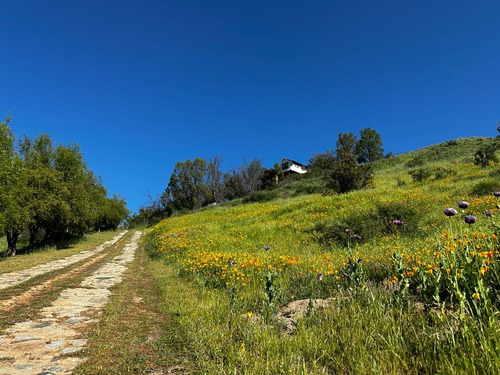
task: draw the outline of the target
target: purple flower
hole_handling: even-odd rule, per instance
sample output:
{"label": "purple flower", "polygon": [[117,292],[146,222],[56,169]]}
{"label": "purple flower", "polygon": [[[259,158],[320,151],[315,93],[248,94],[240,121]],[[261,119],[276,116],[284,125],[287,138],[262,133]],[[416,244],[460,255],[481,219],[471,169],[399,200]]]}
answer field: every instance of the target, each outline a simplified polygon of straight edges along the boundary
{"label": "purple flower", "polygon": [[269,250],[270,248],[270,246],[266,245],[265,247],[264,245],[264,250]]}
{"label": "purple flower", "polygon": [[465,215],[465,222],[468,224],[472,224],[476,222],[477,218],[475,216],[471,215],[467,215],[466,217]]}
{"label": "purple flower", "polygon": [[485,213],[486,216],[491,217],[492,216],[492,212],[488,210],[486,210]]}
{"label": "purple flower", "polygon": [[230,262],[231,266],[234,266],[238,263],[234,260],[233,260]]}
{"label": "purple flower", "polygon": [[397,226],[400,226],[404,225],[404,221],[396,219],[397,220],[393,220],[393,224]]}
{"label": "purple flower", "polygon": [[358,241],[361,241],[362,239],[362,237],[360,235],[356,234],[354,234],[353,238]]}
{"label": "purple flower", "polygon": [[317,276],[317,280],[320,281],[324,280],[323,279],[323,274],[321,273],[320,272]]}
{"label": "purple flower", "polygon": [[493,192],[494,196],[499,197],[500,197],[500,191],[497,191]]}
{"label": "purple flower", "polygon": [[454,216],[458,213],[457,212],[455,209],[451,208],[447,208],[443,210],[443,211],[446,216]]}
{"label": "purple flower", "polygon": [[351,229],[347,228],[346,230],[345,228],[345,233],[350,233],[351,231]]}
{"label": "purple flower", "polygon": [[469,203],[465,201],[459,201],[458,203],[458,207],[462,209],[467,209],[469,207]]}

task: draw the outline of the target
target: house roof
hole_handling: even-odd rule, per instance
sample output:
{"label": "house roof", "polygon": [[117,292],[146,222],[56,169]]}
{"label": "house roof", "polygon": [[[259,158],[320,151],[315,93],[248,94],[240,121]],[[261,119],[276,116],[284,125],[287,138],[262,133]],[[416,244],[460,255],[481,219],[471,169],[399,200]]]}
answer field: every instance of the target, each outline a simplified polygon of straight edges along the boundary
{"label": "house roof", "polygon": [[298,162],[291,159],[285,158],[283,158],[281,163],[285,162],[286,161],[292,162],[290,163],[300,166],[305,167],[307,166],[303,164]]}

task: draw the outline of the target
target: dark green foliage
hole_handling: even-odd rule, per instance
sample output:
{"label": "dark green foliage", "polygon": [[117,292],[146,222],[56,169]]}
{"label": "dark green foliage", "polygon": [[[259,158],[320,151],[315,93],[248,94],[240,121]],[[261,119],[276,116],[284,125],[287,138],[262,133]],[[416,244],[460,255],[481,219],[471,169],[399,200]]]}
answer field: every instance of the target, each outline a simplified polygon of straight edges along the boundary
{"label": "dark green foliage", "polygon": [[496,154],[497,149],[498,151],[498,147],[497,143],[491,143],[493,144],[486,145],[480,148],[474,155],[474,164],[478,165],[482,167],[486,167],[493,163],[499,162]]}
{"label": "dark green foliage", "polygon": [[325,172],[324,177],[325,187],[329,190],[338,193],[346,193],[350,191],[365,188],[371,183],[373,174],[371,165],[358,165],[352,154],[349,156],[344,156],[343,160],[334,163],[331,170]]}
{"label": "dark green foliage", "polygon": [[411,168],[422,166],[425,164],[425,158],[422,156],[424,155],[417,155],[406,163],[406,167]]}
{"label": "dark green foliage", "polygon": [[[360,212],[356,212],[344,218],[334,222],[328,221],[317,224],[313,230],[319,243],[326,246],[337,244],[345,246],[351,246],[357,242],[353,237],[354,234],[360,235],[363,241],[367,241],[379,236],[396,235],[401,235],[410,236],[419,235],[419,224],[423,216],[423,212],[417,205],[406,202],[397,203],[389,202],[380,203],[379,201],[373,210]],[[393,223],[394,220],[400,220],[404,222],[403,226],[398,226]],[[346,228],[351,231],[346,233]]]}
{"label": "dark green foliage", "polygon": [[313,176],[321,176],[327,171],[332,169],[336,161],[334,154],[329,150],[327,150],[326,153],[320,154],[315,154],[309,161],[309,173]]}
{"label": "dark green foliage", "polygon": [[455,140],[449,140],[445,142],[446,146],[454,146],[458,145],[458,142]]}
{"label": "dark green foliage", "polygon": [[114,228],[127,216],[124,200],[117,202],[106,198],[107,193],[100,180],[87,168],[78,145],[74,144],[67,146],[61,144],[55,148],[49,135],[43,134],[32,140],[26,136],[20,141],[18,150],[14,145],[15,138],[6,122],[0,125],[0,225],[8,240],[7,254],[14,255],[17,249],[17,241],[21,234],[25,232],[29,234],[29,249],[49,243],[67,242],[99,226],[103,229]]}
{"label": "dark green foliage", "polygon": [[418,169],[411,170],[408,172],[412,178],[414,182],[422,182],[427,180],[431,177],[432,173],[430,169],[426,168],[416,168]]}
{"label": "dark green foliage", "polygon": [[382,159],[384,150],[382,147],[382,140],[380,134],[375,130],[368,127],[361,130],[360,133],[360,138],[355,147],[355,153],[357,157],[358,162],[363,163],[376,161]]}
{"label": "dark green foliage", "polygon": [[336,143],[336,160],[338,161],[344,159],[350,155],[355,155],[357,150],[358,141],[356,137],[353,133],[339,133],[337,142]]}
{"label": "dark green foliage", "polygon": [[166,190],[163,195],[163,198],[171,203],[176,210],[188,209],[191,210],[199,208],[203,205],[206,195],[205,195],[207,188],[204,182],[206,170],[206,161],[200,158],[197,158],[192,161],[188,159],[184,162],[179,161],[176,165],[172,174]]}
{"label": "dark green foliage", "polygon": [[455,173],[452,169],[448,168],[440,167],[435,167],[437,168],[432,168],[432,174],[434,175],[434,179],[437,180],[443,179]]}
{"label": "dark green foliage", "polygon": [[265,202],[273,200],[279,197],[277,191],[273,190],[269,191],[270,190],[263,190],[257,192],[251,193],[247,195],[243,198],[243,203],[250,203]]}
{"label": "dark green foliage", "polygon": [[272,169],[265,169],[262,175],[262,188],[266,190],[272,190],[278,188],[279,184],[279,181],[282,181],[284,177],[282,169],[280,164],[276,163]]}
{"label": "dark green foliage", "polygon": [[225,191],[225,195],[226,199],[231,200],[244,197],[246,193],[245,192],[245,188],[241,176],[233,170],[233,172],[225,173],[223,178]]}
{"label": "dark green foliage", "polygon": [[497,179],[488,179],[475,184],[471,191],[472,196],[473,195],[489,195],[496,191],[500,191],[500,181]]}

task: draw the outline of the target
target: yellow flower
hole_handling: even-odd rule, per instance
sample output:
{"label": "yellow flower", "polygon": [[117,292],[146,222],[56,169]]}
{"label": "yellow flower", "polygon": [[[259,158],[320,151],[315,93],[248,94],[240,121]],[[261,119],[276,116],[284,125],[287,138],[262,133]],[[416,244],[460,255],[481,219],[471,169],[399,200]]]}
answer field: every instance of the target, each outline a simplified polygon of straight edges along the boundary
{"label": "yellow flower", "polygon": [[246,314],[248,318],[250,318],[254,315],[253,314],[252,312],[247,312],[247,314]]}
{"label": "yellow flower", "polygon": [[475,292],[476,293],[473,293],[472,297],[477,300],[481,299],[480,298],[480,297],[479,293]]}

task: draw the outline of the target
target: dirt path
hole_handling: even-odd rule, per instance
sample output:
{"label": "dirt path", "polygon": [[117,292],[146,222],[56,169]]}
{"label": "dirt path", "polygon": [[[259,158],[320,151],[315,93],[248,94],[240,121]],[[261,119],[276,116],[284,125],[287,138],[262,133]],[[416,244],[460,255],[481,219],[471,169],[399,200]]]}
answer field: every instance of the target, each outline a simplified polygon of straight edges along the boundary
{"label": "dirt path", "polygon": [[115,244],[119,239],[125,235],[126,231],[125,231],[115,236],[112,240],[104,242],[93,250],[81,252],[68,257],[32,267],[31,268],[19,271],[6,273],[0,275],[0,289],[3,289],[17,285],[35,277],[57,270],[61,269],[91,257],[101,252],[107,248]]}
{"label": "dirt path", "polygon": [[[5,335],[0,336],[0,374],[70,374],[74,368],[85,360],[84,356],[79,355],[86,344],[87,340],[83,333],[88,324],[94,322],[107,302],[111,294],[110,288],[120,282],[129,262],[133,260],[141,232],[136,232],[125,246],[120,254],[99,268],[91,275],[85,278],[78,287],[65,289],[53,303],[41,311],[37,319],[17,323],[7,329]],[[26,295],[13,297],[6,306],[7,308],[16,302],[15,298],[26,298]],[[39,272],[48,267],[32,267],[35,271],[28,274]],[[38,286],[27,291],[28,295],[36,294]],[[115,244],[123,234],[112,240]],[[65,277],[76,271],[72,269]],[[112,244],[107,244],[101,251]],[[53,282],[52,278],[45,283]],[[9,280],[15,280],[14,276]]]}

